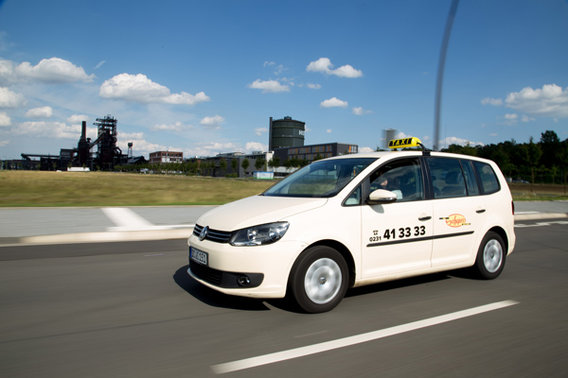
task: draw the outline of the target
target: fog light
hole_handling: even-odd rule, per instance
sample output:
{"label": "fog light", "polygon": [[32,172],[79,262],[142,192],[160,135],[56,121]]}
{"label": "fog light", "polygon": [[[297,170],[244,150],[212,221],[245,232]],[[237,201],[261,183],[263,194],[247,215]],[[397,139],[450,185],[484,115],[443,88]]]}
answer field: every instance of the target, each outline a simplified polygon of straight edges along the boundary
{"label": "fog light", "polygon": [[237,280],[237,282],[239,285],[240,286],[246,286],[250,285],[251,282],[249,277],[245,275],[244,276],[240,276]]}

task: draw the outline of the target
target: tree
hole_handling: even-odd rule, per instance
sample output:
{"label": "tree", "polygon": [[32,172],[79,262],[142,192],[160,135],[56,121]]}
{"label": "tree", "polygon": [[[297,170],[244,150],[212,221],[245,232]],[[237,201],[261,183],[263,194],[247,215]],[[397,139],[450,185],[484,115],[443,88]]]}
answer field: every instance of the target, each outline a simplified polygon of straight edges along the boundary
{"label": "tree", "polygon": [[540,144],[542,151],[541,163],[547,168],[551,168],[556,165],[560,163],[562,152],[562,146],[559,139],[557,135],[554,131],[548,130],[541,134]]}
{"label": "tree", "polygon": [[535,179],[535,175],[534,171],[536,166],[538,166],[538,162],[539,162],[542,155],[542,151],[539,145],[538,145],[533,142],[533,138],[531,136],[528,146],[529,164],[530,169],[531,167],[531,183],[534,183]]}
{"label": "tree", "polygon": [[269,160],[268,165],[270,167],[279,167],[280,165],[280,159],[278,157],[274,156],[273,158]]}
{"label": "tree", "polygon": [[248,168],[250,164],[249,160],[247,158],[243,159],[243,160],[241,164],[241,167],[246,171]]}
{"label": "tree", "polygon": [[265,167],[266,161],[264,158],[257,158],[255,162],[255,167],[258,171],[259,170]]}

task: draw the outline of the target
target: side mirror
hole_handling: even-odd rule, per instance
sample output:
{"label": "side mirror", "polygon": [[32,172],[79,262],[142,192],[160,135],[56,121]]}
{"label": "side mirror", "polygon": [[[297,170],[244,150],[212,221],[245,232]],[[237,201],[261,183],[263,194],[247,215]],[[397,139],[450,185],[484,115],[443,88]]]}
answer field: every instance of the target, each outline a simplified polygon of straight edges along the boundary
{"label": "side mirror", "polygon": [[378,189],[372,192],[371,192],[366,202],[368,205],[372,205],[392,203],[397,200],[397,195],[390,191],[382,189]]}

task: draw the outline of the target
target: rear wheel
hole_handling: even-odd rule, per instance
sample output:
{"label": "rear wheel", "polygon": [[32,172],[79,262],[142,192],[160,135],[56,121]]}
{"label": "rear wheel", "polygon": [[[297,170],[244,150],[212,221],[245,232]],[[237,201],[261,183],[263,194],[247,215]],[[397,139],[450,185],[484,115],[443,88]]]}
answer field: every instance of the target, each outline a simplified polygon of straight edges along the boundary
{"label": "rear wheel", "polygon": [[348,268],[344,258],[338,251],[330,247],[324,246],[315,246],[302,253],[294,265],[290,278],[289,285],[289,294],[302,310],[311,313],[317,313],[329,311],[335,307],[343,298],[347,290],[348,284]]}
{"label": "rear wheel", "polygon": [[493,279],[499,276],[504,267],[506,256],[506,249],[502,237],[498,234],[490,230],[485,236],[480,245],[474,267],[473,267],[478,276],[483,279]]}

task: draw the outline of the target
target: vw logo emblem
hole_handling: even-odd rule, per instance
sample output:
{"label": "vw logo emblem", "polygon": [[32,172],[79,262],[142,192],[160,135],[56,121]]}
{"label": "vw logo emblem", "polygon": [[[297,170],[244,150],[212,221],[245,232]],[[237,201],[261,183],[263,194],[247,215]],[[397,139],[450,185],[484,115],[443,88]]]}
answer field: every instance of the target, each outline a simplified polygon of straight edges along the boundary
{"label": "vw logo emblem", "polygon": [[209,228],[208,226],[205,226],[201,231],[199,235],[199,240],[201,241],[205,239],[207,235]]}

